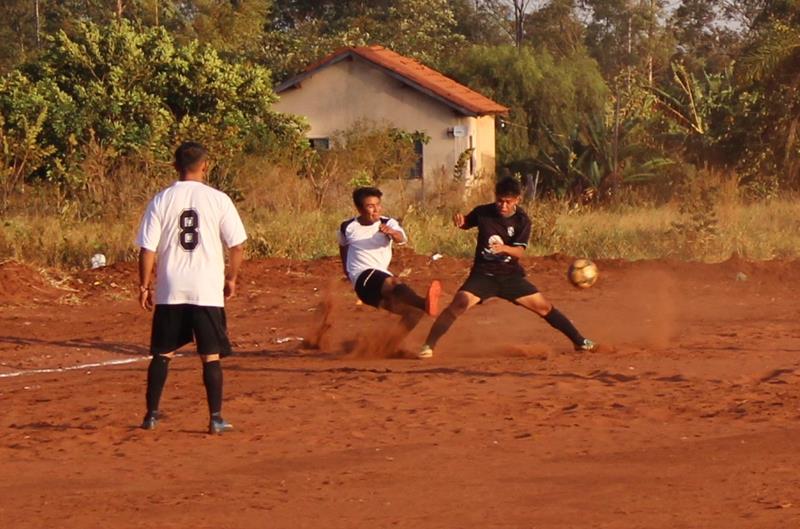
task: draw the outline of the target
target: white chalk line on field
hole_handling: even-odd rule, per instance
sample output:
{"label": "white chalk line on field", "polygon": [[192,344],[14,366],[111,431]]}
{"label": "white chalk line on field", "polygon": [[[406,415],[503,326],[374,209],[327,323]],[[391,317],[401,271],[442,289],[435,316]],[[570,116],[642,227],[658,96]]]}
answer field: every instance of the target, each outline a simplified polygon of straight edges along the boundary
{"label": "white chalk line on field", "polygon": [[0,378],[5,378],[16,377],[25,375],[40,374],[56,373],[102,367],[128,364],[148,360],[151,358],[147,357],[110,360],[102,362],[91,363],[65,367],[57,368],[47,368],[26,370],[14,371],[6,373],[0,373]]}

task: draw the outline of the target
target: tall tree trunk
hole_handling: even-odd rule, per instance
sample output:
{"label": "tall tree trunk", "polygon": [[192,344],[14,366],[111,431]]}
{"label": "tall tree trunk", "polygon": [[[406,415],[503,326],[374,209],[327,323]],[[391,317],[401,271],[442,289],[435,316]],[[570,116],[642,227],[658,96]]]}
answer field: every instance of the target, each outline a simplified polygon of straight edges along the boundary
{"label": "tall tree trunk", "polygon": [[40,19],[39,0],[35,0],[35,11],[36,33],[36,45],[38,49],[40,46],[40,31],[41,27],[40,23]]}
{"label": "tall tree trunk", "polygon": [[800,173],[800,168],[795,151],[795,146],[797,142],[797,134],[800,123],[800,115],[796,114],[790,123],[785,146],[784,161],[784,165],[787,175],[787,181],[792,188],[797,188],[798,183],[798,176]]}
{"label": "tall tree trunk", "polygon": [[116,14],[118,19],[122,19],[123,12],[124,8],[124,5],[123,0],[117,0],[116,5],[117,3],[117,9],[116,7],[117,12]]}
{"label": "tall tree trunk", "polygon": [[522,4],[522,0],[514,0],[514,12],[515,34],[515,44],[517,48],[521,48],[524,35],[523,33],[524,29],[523,23],[524,11],[524,7]]}
{"label": "tall tree trunk", "polygon": [[[797,181],[800,170],[796,148],[798,133],[798,128],[800,128],[800,108],[796,105],[789,109],[794,113],[788,128],[784,149],[784,156],[783,167],[786,172],[786,178],[788,183],[794,188],[799,182]],[[794,101],[798,96],[798,88],[800,88],[800,75],[795,75],[790,86]]]}
{"label": "tall tree trunk", "polygon": [[653,44],[655,29],[655,17],[654,0],[649,0],[648,19],[648,55],[647,59],[648,73],[648,80],[649,86],[653,87],[653,64],[654,44]]}

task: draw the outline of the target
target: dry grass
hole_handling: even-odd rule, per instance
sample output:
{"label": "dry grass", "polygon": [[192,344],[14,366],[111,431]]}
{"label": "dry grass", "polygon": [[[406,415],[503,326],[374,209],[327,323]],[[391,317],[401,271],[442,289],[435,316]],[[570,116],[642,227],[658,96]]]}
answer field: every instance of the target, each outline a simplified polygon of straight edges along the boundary
{"label": "dry grass", "polygon": [[[596,258],[648,259],[670,257],[720,262],[735,253],[756,260],[798,256],[800,249],[800,202],[791,197],[765,202],[748,203],[740,199],[736,186],[724,181],[715,187],[715,204],[679,201],[659,207],[618,206],[607,208],[576,208],[564,202],[547,201],[525,206],[534,222],[530,253],[537,255],[558,253]],[[112,194],[114,187],[100,187],[99,197],[88,197],[93,213],[89,216],[79,202],[65,200],[47,189],[29,188],[0,222],[0,259],[15,258],[33,264],[69,268],[86,268],[93,253],[103,252],[110,262],[136,259],[135,230],[154,182],[142,182],[148,191],[125,188],[126,202],[115,196],[114,207],[94,209]],[[311,181],[298,177],[297,172],[267,164],[259,159],[244,160],[233,186],[244,199],[237,205],[249,231],[248,256],[309,259],[337,255],[335,231],[342,220],[353,215],[346,173],[326,197],[324,206],[316,207]],[[418,182],[383,183],[385,212],[402,220],[417,253],[469,257],[474,253],[475,233],[454,229],[450,219],[455,210],[464,212],[491,196],[490,185],[478,186],[465,196],[463,187],[456,183],[422,188]],[[702,220],[713,217],[714,225],[699,237],[692,237],[693,215]]]}

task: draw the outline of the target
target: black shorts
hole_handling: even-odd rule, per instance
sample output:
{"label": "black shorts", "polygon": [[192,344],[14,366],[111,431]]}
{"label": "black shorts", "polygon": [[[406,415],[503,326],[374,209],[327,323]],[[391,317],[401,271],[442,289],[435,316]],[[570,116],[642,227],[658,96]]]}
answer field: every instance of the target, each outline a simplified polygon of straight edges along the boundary
{"label": "black shorts", "polygon": [[489,275],[478,272],[472,272],[465,282],[459,289],[470,293],[480,298],[481,301],[494,297],[498,297],[513,302],[522,297],[538,293],[538,289],[522,275],[515,274],[509,275]]}
{"label": "black shorts", "polygon": [[360,274],[357,279],[355,285],[355,291],[358,297],[363,303],[378,308],[382,299],[381,291],[384,283],[387,278],[391,277],[389,273],[374,269],[367,269]]}
{"label": "black shorts", "polygon": [[226,317],[224,308],[186,304],[166,305],[156,305],[153,317],[150,349],[152,355],[168,353],[176,350],[194,340],[196,344],[198,354],[203,355],[219,354],[222,358],[228,356],[232,353],[231,345],[227,335]]}

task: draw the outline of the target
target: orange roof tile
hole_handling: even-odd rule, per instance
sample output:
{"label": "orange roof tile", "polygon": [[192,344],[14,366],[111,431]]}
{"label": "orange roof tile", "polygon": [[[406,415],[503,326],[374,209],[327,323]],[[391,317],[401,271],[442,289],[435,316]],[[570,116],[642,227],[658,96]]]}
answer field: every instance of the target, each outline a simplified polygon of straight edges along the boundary
{"label": "orange roof tile", "polygon": [[403,56],[381,46],[374,45],[363,47],[346,47],[338,50],[306,68],[304,72],[282,83],[275,88],[278,93],[298,85],[317,70],[336,63],[348,57],[356,57],[371,63],[416,89],[448,105],[466,115],[502,114],[508,112],[508,108],[428,67],[413,59]]}

